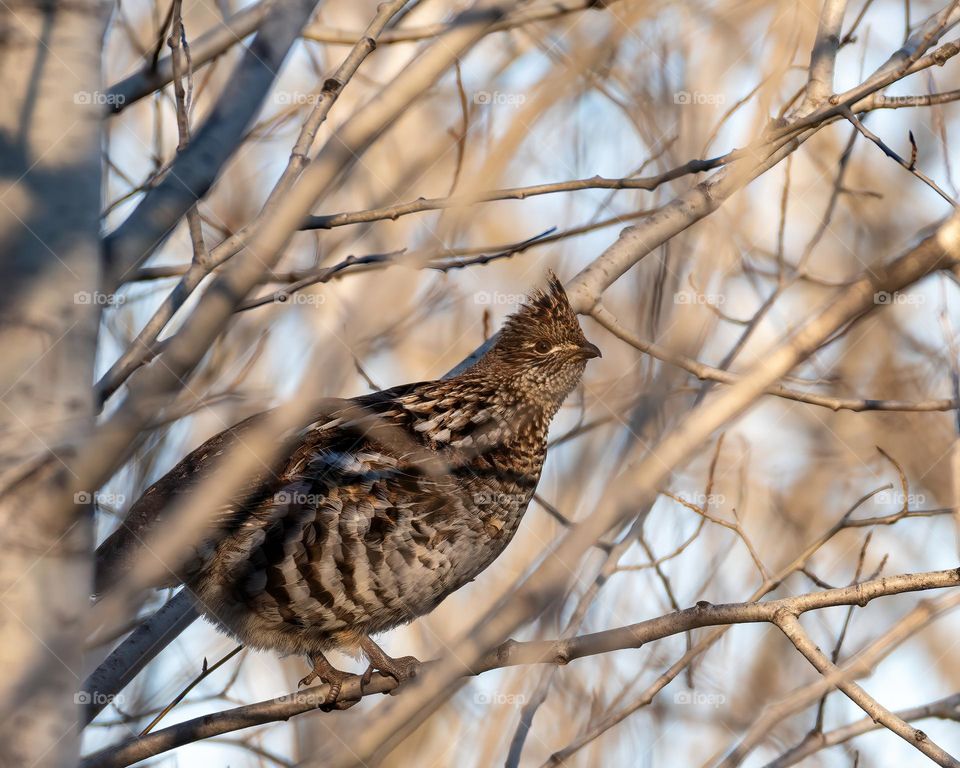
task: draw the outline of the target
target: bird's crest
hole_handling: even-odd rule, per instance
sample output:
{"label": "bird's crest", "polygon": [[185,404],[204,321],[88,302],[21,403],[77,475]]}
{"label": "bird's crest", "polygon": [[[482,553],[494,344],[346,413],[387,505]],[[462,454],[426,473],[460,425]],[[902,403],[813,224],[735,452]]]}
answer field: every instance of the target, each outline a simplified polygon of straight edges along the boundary
{"label": "bird's crest", "polygon": [[551,334],[564,327],[579,330],[579,326],[563,286],[556,274],[551,269],[547,275],[547,288],[538,289],[528,296],[522,307],[507,319],[503,329],[505,335],[521,334],[526,336],[541,333]]}

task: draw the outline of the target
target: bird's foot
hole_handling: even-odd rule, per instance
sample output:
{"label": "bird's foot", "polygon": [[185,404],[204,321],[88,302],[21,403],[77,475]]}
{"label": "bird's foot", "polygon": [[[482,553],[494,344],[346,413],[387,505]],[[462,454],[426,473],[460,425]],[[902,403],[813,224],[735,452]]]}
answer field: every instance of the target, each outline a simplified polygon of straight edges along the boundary
{"label": "bird's foot", "polygon": [[361,680],[362,686],[370,683],[375,670],[394,678],[400,684],[417,676],[422,665],[418,659],[412,656],[405,656],[397,658],[389,657],[370,637],[365,637],[360,644],[370,663]]}
{"label": "bird's foot", "polygon": [[341,702],[339,699],[343,684],[351,675],[334,667],[322,654],[318,653],[315,657],[311,657],[311,661],[314,665],[310,673],[299,681],[298,688],[311,685],[314,681],[318,680],[329,685],[329,690],[320,709],[329,712],[332,708],[345,709],[354,704],[355,700]]}
{"label": "bird's foot", "polygon": [[421,667],[421,662],[413,656],[406,656],[397,658],[388,657],[377,664],[371,663],[361,677],[362,684],[366,685],[370,683],[373,673],[377,671],[395,678],[399,684],[409,679],[416,677]]}

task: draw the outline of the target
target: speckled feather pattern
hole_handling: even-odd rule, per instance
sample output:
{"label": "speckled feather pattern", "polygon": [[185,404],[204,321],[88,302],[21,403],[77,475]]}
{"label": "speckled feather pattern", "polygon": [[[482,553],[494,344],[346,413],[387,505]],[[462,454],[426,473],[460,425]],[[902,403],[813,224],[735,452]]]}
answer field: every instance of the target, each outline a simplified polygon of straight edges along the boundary
{"label": "speckled feather pattern", "polygon": [[[202,557],[183,576],[210,617],[248,646],[307,655],[333,648],[353,649],[361,636],[378,634],[430,612],[448,595],[474,579],[496,559],[513,538],[538,482],[545,457],[548,426],[568,393],[579,383],[592,347],[585,340],[560,284],[553,277],[548,291],[536,293],[506,324],[492,349],[467,371],[451,379],[405,385],[355,399],[343,413],[329,413],[303,429],[292,452],[272,477],[256,478],[256,493],[249,493],[223,516],[217,536],[202,548]],[[231,429],[196,450],[171,472],[186,486],[232,438]],[[379,431],[368,430],[368,422],[379,424]],[[395,430],[398,439],[381,439]]]}

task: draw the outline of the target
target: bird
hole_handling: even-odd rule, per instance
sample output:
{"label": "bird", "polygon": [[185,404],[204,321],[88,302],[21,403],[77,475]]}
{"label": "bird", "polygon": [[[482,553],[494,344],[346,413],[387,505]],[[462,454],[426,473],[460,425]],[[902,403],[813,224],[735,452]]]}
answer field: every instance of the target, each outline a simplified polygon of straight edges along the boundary
{"label": "bird", "polygon": [[[191,563],[178,570],[169,586],[179,581],[192,590],[204,615],[247,647],[308,657],[312,669],[299,684],[329,683],[325,707],[335,706],[347,675],[324,656],[330,649],[363,654],[369,663],[363,679],[377,671],[403,682],[417,675],[421,663],[414,656],[390,657],[372,638],[431,612],[449,595],[475,579],[502,553],[514,536],[537,487],[546,456],[548,427],[566,398],[580,384],[587,361],[602,355],[585,337],[561,282],[551,271],[545,287],[530,294],[507,320],[487,350],[469,368],[449,378],[405,384],[340,402],[305,424],[278,465],[256,476],[216,517],[214,532]],[[130,550],[175,495],[186,493],[211,471],[215,460],[265,416],[260,413],[210,438],[146,491],[121,525],[98,549],[97,590],[117,578]]]}

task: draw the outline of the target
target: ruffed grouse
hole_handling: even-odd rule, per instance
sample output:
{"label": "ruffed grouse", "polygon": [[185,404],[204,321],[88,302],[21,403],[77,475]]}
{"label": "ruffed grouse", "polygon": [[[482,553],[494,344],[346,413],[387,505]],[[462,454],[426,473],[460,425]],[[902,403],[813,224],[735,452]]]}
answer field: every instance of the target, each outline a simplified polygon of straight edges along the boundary
{"label": "ruffed grouse", "polygon": [[[329,703],[336,701],[345,674],[332,666],[322,653],[329,649],[363,650],[373,668],[402,681],[417,672],[415,658],[391,659],[370,637],[430,612],[448,595],[481,574],[510,542],[535,490],[545,458],[548,426],[565,398],[580,381],[587,359],[601,356],[598,348],[585,339],[560,282],[551,274],[547,291],[537,291],[507,321],[493,346],[472,367],[449,379],[403,385],[357,398],[306,426],[276,473],[255,478],[255,489],[234,500],[200,566],[180,575],[208,617],[250,647],[307,655],[315,666],[302,685],[318,678],[331,684]],[[98,553],[98,587],[116,577],[122,554],[172,495],[188,492],[214,461],[260,417],[255,416],[208,440],[148,490]],[[396,439],[385,439],[364,426],[371,419],[396,431]]]}

